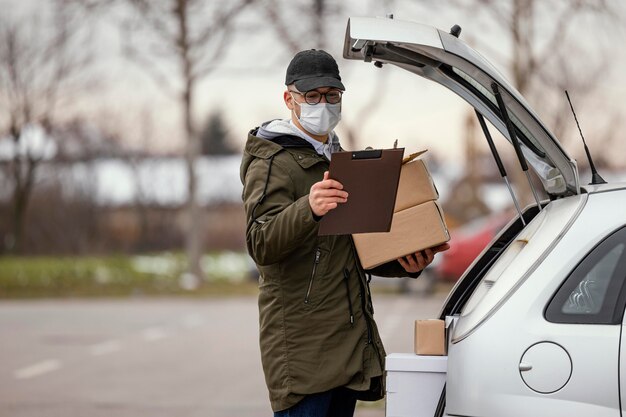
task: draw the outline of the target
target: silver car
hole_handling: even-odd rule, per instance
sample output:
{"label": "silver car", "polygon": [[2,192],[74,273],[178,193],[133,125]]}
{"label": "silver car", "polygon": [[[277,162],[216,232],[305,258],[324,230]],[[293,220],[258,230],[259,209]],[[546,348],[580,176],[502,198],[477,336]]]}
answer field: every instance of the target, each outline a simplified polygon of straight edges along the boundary
{"label": "silver car", "polygon": [[[546,199],[530,206],[504,228],[468,269],[448,296],[441,311],[441,318],[452,318],[449,336],[446,385],[437,402],[435,416],[570,416],[620,417],[626,411],[626,337],[622,339],[626,299],[626,184],[605,184],[599,176],[589,185],[581,185],[576,164],[516,90],[482,56],[458,39],[458,27],[449,32],[416,23],[386,18],[351,18],[347,28],[344,57],[382,65],[391,64],[443,85],[473,106],[489,143],[493,145],[485,119],[515,146],[521,165],[526,164],[540,180]],[[498,159],[497,149],[492,148],[493,156]]]}

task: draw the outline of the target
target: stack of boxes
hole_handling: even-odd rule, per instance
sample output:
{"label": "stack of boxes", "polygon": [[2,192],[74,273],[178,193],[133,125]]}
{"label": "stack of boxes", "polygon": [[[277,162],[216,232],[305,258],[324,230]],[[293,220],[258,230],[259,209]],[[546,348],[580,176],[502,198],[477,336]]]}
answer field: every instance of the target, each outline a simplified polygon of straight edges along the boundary
{"label": "stack of boxes", "polygon": [[369,269],[404,256],[447,242],[450,238],[443,216],[443,212],[437,200],[439,196],[430,174],[423,160],[417,158],[427,151],[422,151],[408,157],[402,165],[391,227],[391,231],[384,233],[373,233],[353,234],[354,241],[361,263],[365,269]]}

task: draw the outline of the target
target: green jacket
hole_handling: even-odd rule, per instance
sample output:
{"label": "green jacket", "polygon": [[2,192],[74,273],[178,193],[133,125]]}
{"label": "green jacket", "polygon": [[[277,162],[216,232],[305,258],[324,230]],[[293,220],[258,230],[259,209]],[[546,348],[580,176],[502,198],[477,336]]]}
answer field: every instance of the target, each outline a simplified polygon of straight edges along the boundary
{"label": "green jacket", "polygon": [[[243,198],[247,221],[246,239],[248,252],[257,264],[260,273],[259,288],[260,347],[263,367],[273,410],[278,411],[292,407],[307,394],[322,392],[342,385],[360,392],[359,399],[376,400],[385,396],[382,381],[385,353],[374,319],[368,280],[358,261],[351,236],[318,236],[318,224],[309,206],[308,196],[311,186],[322,179],[330,164],[325,157],[318,155],[309,143],[295,136],[281,136],[270,140],[258,137],[254,129],[249,135],[243,156],[240,175],[244,185]],[[409,276],[396,260],[369,272],[384,276]]]}

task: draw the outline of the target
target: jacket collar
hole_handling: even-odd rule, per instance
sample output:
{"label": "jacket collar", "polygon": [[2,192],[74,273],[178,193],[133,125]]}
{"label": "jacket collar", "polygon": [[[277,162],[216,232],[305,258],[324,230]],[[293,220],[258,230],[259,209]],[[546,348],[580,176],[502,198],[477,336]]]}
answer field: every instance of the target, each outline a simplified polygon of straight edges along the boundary
{"label": "jacket collar", "polygon": [[251,155],[258,158],[267,159],[284,149],[297,148],[308,148],[315,151],[312,145],[304,139],[293,135],[282,135],[269,139],[261,138],[256,136],[258,129],[257,127],[249,132],[248,139],[244,150]]}

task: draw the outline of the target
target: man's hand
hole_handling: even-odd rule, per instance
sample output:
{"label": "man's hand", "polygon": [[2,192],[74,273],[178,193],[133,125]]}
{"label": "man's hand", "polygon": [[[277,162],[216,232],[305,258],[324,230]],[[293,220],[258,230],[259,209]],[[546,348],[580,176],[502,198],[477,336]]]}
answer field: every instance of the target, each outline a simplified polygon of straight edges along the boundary
{"label": "man's hand", "polygon": [[337,207],[339,203],[344,203],[347,201],[348,193],[343,190],[343,185],[337,181],[329,179],[329,172],[326,170],[322,181],[316,183],[311,187],[309,195],[309,204],[314,215],[321,217],[325,215],[329,211]]}
{"label": "man's hand", "polygon": [[406,256],[402,258],[398,258],[398,261],[407,272],[412,273],[420,272],[433,261],[435,253],[446,251],[451,247],[448,243],[444,243],[444,244],[423,250]]}

